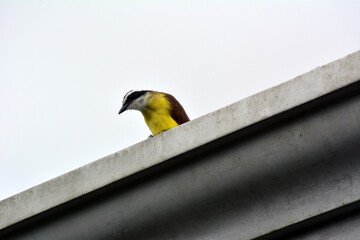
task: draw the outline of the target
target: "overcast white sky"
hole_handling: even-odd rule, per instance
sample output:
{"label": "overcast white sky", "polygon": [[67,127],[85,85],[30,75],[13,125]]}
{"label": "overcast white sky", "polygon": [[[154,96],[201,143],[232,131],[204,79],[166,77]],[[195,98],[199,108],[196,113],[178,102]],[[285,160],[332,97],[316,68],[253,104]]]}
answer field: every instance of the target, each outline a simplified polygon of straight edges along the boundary
{"label": "overcast white sky", "polygon": [[94,1],[11,1],[1,0],[0,5],[0,200],[143,140],[150,134],[139,112],[127,112],[118,117],[123,95],[131,89],[152,89],[171,93],[181,102],[191,118],[196,118],[275,85],[360,49],[360,1],[337,0],[333,1],[203,1],[196,0],[182,1]]}

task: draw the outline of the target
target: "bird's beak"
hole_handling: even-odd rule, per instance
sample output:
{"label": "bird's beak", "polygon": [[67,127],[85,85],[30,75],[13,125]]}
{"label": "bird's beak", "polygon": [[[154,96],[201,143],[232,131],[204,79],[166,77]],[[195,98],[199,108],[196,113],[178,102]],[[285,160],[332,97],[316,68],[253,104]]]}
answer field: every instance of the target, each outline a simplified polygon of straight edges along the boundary
{"label": "bird's beak", "polygon": [[118,114],[120,114],[126,110],[127,110],[127,108],[129,104],[124,104],[121,108]]}

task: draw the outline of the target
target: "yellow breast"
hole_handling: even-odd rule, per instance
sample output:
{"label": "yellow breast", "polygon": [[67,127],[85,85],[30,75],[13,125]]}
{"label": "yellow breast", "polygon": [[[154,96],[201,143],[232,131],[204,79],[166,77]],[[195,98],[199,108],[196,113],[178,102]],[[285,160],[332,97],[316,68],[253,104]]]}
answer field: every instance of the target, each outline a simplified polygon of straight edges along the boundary
{"label": "yellow breast", "polygon": [[142,111],[145,121],[148,126],[150,130],[154,136],[165,131],[175,127],[179,125],[171,116],[171,108],[170,103],[167,99],[164,94],[160,93],[153,93],[149,98],[147,103],[148,105],[146,109]]}

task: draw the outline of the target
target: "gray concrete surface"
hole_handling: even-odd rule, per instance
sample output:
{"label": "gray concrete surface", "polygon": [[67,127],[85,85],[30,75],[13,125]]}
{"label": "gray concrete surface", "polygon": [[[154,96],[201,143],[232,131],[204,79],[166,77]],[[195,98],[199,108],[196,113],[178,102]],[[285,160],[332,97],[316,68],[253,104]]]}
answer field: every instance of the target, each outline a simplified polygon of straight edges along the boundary
{"label": "gray concrete surface", "polygon": [[[144,237],[148,239],[240,239],[251,239],[345,205],[358,201],[359,192],[359,130],[359,99],[356,91],[339,97],[339,101],[329,101],[330,106],[324,105],[318,98],[355,83],[360,79],[360,51],[316,69],[287,82],[211,113],[151,139],[144,141],[9,198],[0,202],[0,229],[5,229],[11,225],[68,202],[79,199],[87,193],[89,204],[78,205],[74,211],[55,214],[51,222],[25,231],[17,231],[16,239],[67,239],[71,236],[85,237],[84,239],[140,239],[132,237]],[[139,180],[131,182],[135,188],[127,188],[120,184],[108,197],[91,197],[92,192],[113,183],[126,181],[129,176],[138,176]],[[293,111],[304,105],[314,104],[311,111]],[[186,162],[175,168],[167,165],[173,162]],[[144,170],[158,169],[152,174],[143,176]],[[272,120],[279,114],[284,117]],[[268,121],[263,127],[257,127]],[[348,95],[350,99],[343,99]]]}
{"label": "gray concrete surface", "polygon": [[[279,238],[271,238],[273,231],[278,231],[331,211],[341,211],[342,207],[360,200],[360,131],[356,131],[360,126],[360,82],[354,92],[346,91],[338,96],[332,94],[325,99],[320,99],[219,139],[202,147],[193,150],[123,180],[105,190],[99,190],[76,202],[59,207],[58,211],[51,211],[43,217],[28,219],[28,226],[15,226],[12,232],[5,234],[6,239],[26,240],[31,239],[43,240],[52,239],[194,239],[252,239],[268,235],[268,239],[291,239],[286,235]],[[337,224],[324,230],[317,228],[306,235],[312,237],[320,232],[326,236],[334,232],[343,239],[357,239],[349,237],[360,236],[360,228],[348,229]],[[350,219],[345,226],[355,226],[359,218]],[[337,218],[342,220],[342,214],[338,214]],[[303,236],[306,232],[300,231]]]}

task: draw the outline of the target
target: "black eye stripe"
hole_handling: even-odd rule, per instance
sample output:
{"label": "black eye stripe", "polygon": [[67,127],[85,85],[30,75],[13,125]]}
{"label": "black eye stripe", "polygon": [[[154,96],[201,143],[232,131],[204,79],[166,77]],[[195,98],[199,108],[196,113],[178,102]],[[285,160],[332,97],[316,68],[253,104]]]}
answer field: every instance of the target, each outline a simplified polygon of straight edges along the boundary
{"label": "black eye stripe", "polygon": [[128,97],[134,100],[135,99],[139,97],[145,93],[143,92],[135,92],[133,93]]}
{"label": "black eye stripe", "polygon": [[138,98],[147,92],[148,91],[138,91],[131,93],[127,98],[125,104],[128,103],[129,103]]}

